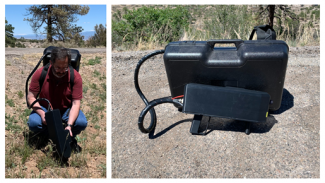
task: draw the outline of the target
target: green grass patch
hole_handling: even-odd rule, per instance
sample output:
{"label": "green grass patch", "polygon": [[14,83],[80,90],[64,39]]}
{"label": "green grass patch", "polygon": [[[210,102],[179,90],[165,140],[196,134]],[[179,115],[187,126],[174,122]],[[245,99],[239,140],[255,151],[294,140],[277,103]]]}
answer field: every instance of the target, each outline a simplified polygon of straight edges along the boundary
{"label": "green grass patch", "polygon": [[100,77],[99,78],[100,82],[102,80],[106,80],[106,76],[104,75]]}
{"label": "green grass patch", "polygon": [[97,166],[100,170],[102,172],[101,175],[102,177],[106,177],[106,164],[101,164]]}
{"label": "green grass patch", "polygon": [[26,162],[27,158],[31,156],[32,155],[34,150],[33,149],[33,148],[29,146],[27,141],[25,139],[24,141],[24,145],[19,144],[15,144],[10,150],[10,154],[18,154],[22,159],[21,158],[21,163],[24,164]]}
{"label": "green grass patch", "polygon": [[93,73],[94,78],[95,77],[99,77],[101,75],[100,72],[99,73],[96,69]]}
{"label": "green grass patch", "polygon": [[105,92],[106,90],[106,83],[102,83],[100,84],[101,86],[104,90]]}
{"label": "green grass patch", "polygon": [[88,86],[83,86],[83,93],[86,94],[89,88]]}
{"label": "green grass patch", "polygon": [[99,111],[103,111],[105,108],[105,106],[101,104],[97,106],[94,106],[94,112],[98,113]]}
{"label": "green grass patch", "polygon": [[76,136],[76,139],[78,143],[85,143],[86,139],[87,141],[87,136],[83,135],[83,137]]}
{"label": "green grass patch", "polygon": [[13,99],[9,99],[7,95],[5,95],[6,106],[7,105],[11,106],[9,107],[14,107],[15,105],[13,101]]}
{"label": "green grass patch", "polygon": [[30,109],[24,109],[23,116],[23,117],[27,118],[26,117],[30,115],[31,111]]}
{"label": "green grass patch", "polygon": [[15,133],[22,130],[22,127],[16,124],[18,121],[13,117],[15,116],[10,116],[10,114],[6,115],[8,114],[5,114],[5,130],[13,131]]}
{"label": "green grass patch", "polygon": [[11,61],[7,60],[5,60],[5,65],[7,66],[11,66]]}
{"label": "green grass patch", "polygon": [[100,126],[99,125],[95,125],[94,127],[96,130],[100,129]]}
{"label": "green grass patch", "polygon": [[77,153],[79,154],[74,154],[71,158],[71,162],[70,166],[75,167],[83,167],[87,166],[87,160],[86,155],[82,153]]}
{"label": "green grass patch", "polygon": [[98,123],[99,119],[97,115],[93,115],[91,119],[92,124],[94,124]]}
{"label": "green grass patch", "polygon": [[97,144],[91,148],[87,149],[90,154],[102,155],[106,155],[106,146],[103,144]]}
{"label": "green grass patch", "polygon": [[89,59],[87,65],[93,65],[100,64],[101,63],[101,59],[103,58],[99,57],[96,56],[95,59]]}
{"label": "green grass patch", "polygon": [[42,156],[42,157],[38,159],[36,167],[38,168],[41,173],[45,168],[49,167],[53,168],[54,167],[58,167],[58,161],[54,158],[53,158],[52,154],[48,152],[45,156]]}
{"label": "green grass patch", "polygon": [[19,120],[20,120],[24,121],[28,119],[26,118],[30,115],[31,111],[30,109],[24,109],[19,116]]}
{"label": "green grass patch", "polygon": [[14,161],[14,156],[11,154],[6,154],[5,157],[5,168],[8,169],[15,168],[17,166]]}
{"label": "green grass patch", "polygon": [[106,90],[105,92],[101,92],[99,96],[102,101],[106,103]]}
{"label": "green grass patch", "polygon": [[97,90],[97,85],[95,83],[91,83],[90,86],[91,89]]}
{"label": "green grass patch", "polygon": [[24,95],[22,91],[19,91],[18,94],[19,98],[22,99]]}

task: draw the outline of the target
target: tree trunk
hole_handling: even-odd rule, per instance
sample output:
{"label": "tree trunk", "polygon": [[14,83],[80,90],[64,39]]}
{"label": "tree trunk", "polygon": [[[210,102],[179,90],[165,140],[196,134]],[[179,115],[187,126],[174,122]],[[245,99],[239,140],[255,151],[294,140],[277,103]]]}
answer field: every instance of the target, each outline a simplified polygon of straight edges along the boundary
{"label": "tree trunk", "polygon": [[47,38],[48,42],[52,43],[53,39],[52,38],[52,26],[51,11],[51,7],[53,6],[49,5],[48,6],[48,12],[47,17],[48,15],[47,20],[48,20],[47,25],[47,29],[48,27],[47,32]]}
{"label": "tree trunk", "polygon": [[269,11],[269,25],[273,28],[274,17],[275,9],[275,5],[268,5]]}

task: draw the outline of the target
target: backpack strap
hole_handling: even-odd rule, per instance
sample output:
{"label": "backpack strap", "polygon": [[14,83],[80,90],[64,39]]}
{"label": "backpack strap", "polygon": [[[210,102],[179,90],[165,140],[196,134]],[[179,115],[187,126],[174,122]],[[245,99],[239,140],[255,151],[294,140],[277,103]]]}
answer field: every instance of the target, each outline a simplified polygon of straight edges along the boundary
{"label": "backpack strap", "polygon": [[72,66],[70,65],[69,64],[70,76],[70,81],[71,93],[72,95],[74,83],[74,70]]}
{"label": "backpack strap", "polygon": [[256,27],[253,28],[255,29],[253,29],[249,38],[249,40],[252,40],[255,32],[256,32]]}
{"label": "backpack strap", "polygon": [[274,30],[271,26],[267,25],[262,25],[258,26],[255,26],[251,33],[251,34],[249,38],[249,40],[252,40],[255,32],[256,32],[257,36],[257,40],[276,40],[276,34]]}
{"label": "backpack strap", "polygon": [[[49,62],[48,64],[44,66],[42,71],[41,74],[39,81],[40,90],[36,97],[37,99],[40,93],[44,82],[49,68],[50,64]],[[69,64],[70,76],[70,80],[71,94],[73,89],[74,83],[74,70],[72,66],[70,65]]]}
{"label": "backpack strap", "polygon": [[50,63],[49,63],[44,66],[42,71],[41,74],[39,81],[39,85],[40,89],[38,94],[37,95],[36,97],[37,99],[41,91],[43,84],[49,68],[50,67]]}

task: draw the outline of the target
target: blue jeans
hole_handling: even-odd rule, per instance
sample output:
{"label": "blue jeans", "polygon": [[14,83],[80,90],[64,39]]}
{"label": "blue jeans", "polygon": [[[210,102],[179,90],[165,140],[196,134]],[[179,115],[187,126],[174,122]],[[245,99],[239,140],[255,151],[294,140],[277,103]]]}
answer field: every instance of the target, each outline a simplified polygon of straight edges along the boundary
{"label": "blue jeans", "polygon": [[[37,133],[43,131],[47,133],[47,125],[44,125],[42,122],[40,115],[39,115],[34,111],[32,111],[29,117],[29,119],[27,123],[29,127],[30,130]],[[81,131],[85,129],[87,126],[87,120],[85,116],[81,110],[80,110],[77,118],[73,125],[72,130],[73,137],[74,137],[82,132]],[[63,113],[62,117],[62,121],[63,123],[67,123],[69,118],[70,107],[64,111],[60,111],[61,115]],[[47,112],[47,109],[42,106],[41,107],[44,112]]]}

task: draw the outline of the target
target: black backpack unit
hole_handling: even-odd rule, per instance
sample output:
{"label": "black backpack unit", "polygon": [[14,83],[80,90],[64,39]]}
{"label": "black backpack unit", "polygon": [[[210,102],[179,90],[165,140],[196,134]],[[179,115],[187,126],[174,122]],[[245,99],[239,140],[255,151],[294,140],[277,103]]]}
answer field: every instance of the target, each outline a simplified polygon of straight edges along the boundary
{"label": "black backpack unit", "polygon": [[[73,69],[75,69],[78,73],[80,64],[81,56],[78,50],[73,49],[69,49],[71,57],[71,65],[69,65],[70,75],[70,81],[71,91],[72,91],[74,83],[74,73]],[[57,47],[51,46],[50,46],[44,50],[43,55],[45,55],[47,56],[43,58],[43,65],[44,67],[41,74],[39,81],[40,91],[37,96],[37,98],[41,91],[41,89],[48,71],[50,65],[51,55],[52,50]]]}
{"label": "black backpack unit", "polygon": [[[157,105],[165,103],[172,103],[181,112],[194,115],[190,132],[194,135],[205,135],[211,117],[218,117],[238,120],[246,123],[246,134],[250,134],[250,124],[266,122],[269,111],[275,111],[280,108],[288,59],[289,47],[284,41],[276,40],[275,31],[268,25],[255,26],[248,41],[238,39],[224,40],[190,41],[183,41],[171,42],[166,46],[164,50],[157,50],[143,57],[138,63],[135,70],[134,79],[135,87],[140,97],[146,105],[139,115],[138,124],[139,130],[144,133],[149,133],[154,131],[156,124],[156,114],[154,108]],[[139,87],[138,78],[139,69],[144,62],[151,57],[162,53],[169,85],[171,96],[158,99],[151,101],[147,100]],[[203,116],[210,117],[204,133],[198,131]],[[145,128],[143,124],[144,118],[149,111],[151,118],[151,122],[149,127]],[[230,44],[234,44],[234,47],[215,47],[215,44]],[[257,36],[257,40],[251,40],[256,31]]]}
{"label": "black backpack unit", "polygon": [[249,36],[249,40],[252,40],[255,32],[256,32],[257,36],[257,40],[276,40],[276,34],[273,28],[269,25],[261,25],[259,26],[255,26],[251,33],[250,38]]}

